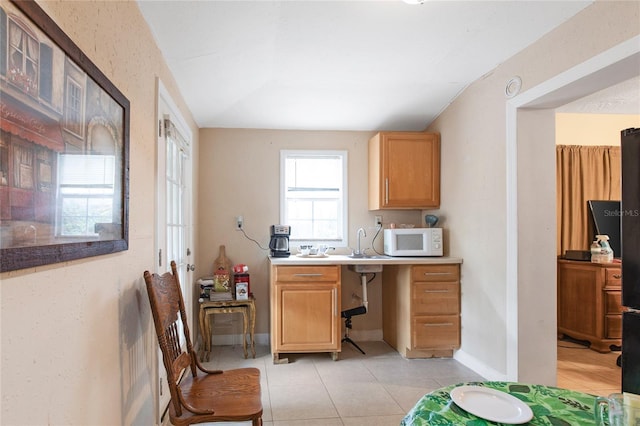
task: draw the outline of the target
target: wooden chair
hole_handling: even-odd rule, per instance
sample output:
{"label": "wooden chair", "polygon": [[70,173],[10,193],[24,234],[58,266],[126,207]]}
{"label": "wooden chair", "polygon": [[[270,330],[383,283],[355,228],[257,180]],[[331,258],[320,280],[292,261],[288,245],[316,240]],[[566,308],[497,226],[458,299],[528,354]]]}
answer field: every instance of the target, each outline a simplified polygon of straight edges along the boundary
{"label": "wooden chair", "polygon": [[[261,426],[263,409],[261,400],[260,371],[256,368],[242,368],[223,371],[219,370],[208,370],[202,366],[193,348],[189,333],[186,314],[175,263],[171,261],[172,272],[161,275],[144,272],[144,276],[158,339],[167,375],[171,398],[169,409],[170,418],[172,425],[187,425],[206,422],[233,421],[252,421],[252,426]],[[187,351],[181,350],[178,318],[182,320],[183,336]]]}

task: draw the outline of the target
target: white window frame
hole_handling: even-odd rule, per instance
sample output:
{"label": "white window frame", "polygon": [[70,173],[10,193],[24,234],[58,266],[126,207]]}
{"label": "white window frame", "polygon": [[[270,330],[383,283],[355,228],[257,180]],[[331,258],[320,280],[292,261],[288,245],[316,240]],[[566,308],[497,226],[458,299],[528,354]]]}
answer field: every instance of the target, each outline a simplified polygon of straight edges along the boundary
{"label": "white window frame", "polygon": [[[339,205],[340,211],[338,217],[338,239],[325,240],[315,239],[299,239],[291,238],[290,241],[292,247],[299,245],[312,245],[325,244],[331,247],[348,247],[348,152],[341,150],[280,150],[280,224],[287,225],[288,221],[285,174],[286,163],[286,159],[293,156],[318,157],[336,156],[340,158],[342,164],[341,195]],[[317,179],[322,179],[323,175],[319,175]]]}
{"label": "white window frame", "polygon": [[[99,233],[95,229],[95,222],[112,222],[113,218],[99,218],[90,215],[87,208],[82,216],[76,216],[85,223],[83,232],[75,233],[69,232],[65,224],[65,219],[72,216],[66,214],[63,207],[65,200],[76,199],[88,204],[91,199],[102,200],[109,200],[113,208],[116,181],[115,180],[116,160],[114,155],[60,154],[58,160],[58,174],[57,178],[58,186],[57,190],[59,203],[56,215],[56,225],[57,235],[67,237],[98,237]],[[79,165],[77,161],[69,164],[76,168],[68,169],[67,159],[81,160]],[[94,226],[88,226],[91,222]],[[82,160],[85,163],[83,168]]]}

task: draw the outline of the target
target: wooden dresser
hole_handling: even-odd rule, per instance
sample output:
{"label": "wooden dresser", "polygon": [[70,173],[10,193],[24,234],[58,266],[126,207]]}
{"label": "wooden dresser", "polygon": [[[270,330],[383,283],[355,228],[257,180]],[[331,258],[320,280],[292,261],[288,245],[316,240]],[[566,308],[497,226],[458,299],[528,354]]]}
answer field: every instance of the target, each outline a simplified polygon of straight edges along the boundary
{"label": "wooden dresser", "polygon": [[610,345],[620,346],[622,334],[621,279],[621,263],[605,263],[605,264],[559,259],[557,271],[557,321],[559,338],[566,335],[575,339],[589,341],[592,349],[602,353],[610,352]]}

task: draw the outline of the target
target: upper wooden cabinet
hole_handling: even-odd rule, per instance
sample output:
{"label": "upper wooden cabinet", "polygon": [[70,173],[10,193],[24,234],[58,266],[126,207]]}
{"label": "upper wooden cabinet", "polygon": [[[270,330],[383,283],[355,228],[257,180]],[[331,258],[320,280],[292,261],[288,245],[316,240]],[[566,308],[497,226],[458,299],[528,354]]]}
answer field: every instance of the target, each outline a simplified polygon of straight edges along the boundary
{"label": "upper wooden cabinet", "polygon": [[369,210],[390,209],[419,209],[438,208],[440,204],[440,135],[436,133],[414,132],[380,132],[369,140]]}

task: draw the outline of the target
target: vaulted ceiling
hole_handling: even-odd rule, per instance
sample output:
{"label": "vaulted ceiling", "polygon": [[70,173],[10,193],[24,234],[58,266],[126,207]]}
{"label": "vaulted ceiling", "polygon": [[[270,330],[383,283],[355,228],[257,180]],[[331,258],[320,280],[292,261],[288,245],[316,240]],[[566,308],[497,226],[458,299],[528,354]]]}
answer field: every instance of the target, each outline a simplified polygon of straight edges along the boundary
{"label": "vaulted ceiling", "polygon": [[422,130],[470,84],[589,5],[592,1],[428,1],[423,4],[410,5],[400,0],[297,1],[176,1],[138,0],[139,6],[199,127],[331,130]]}

